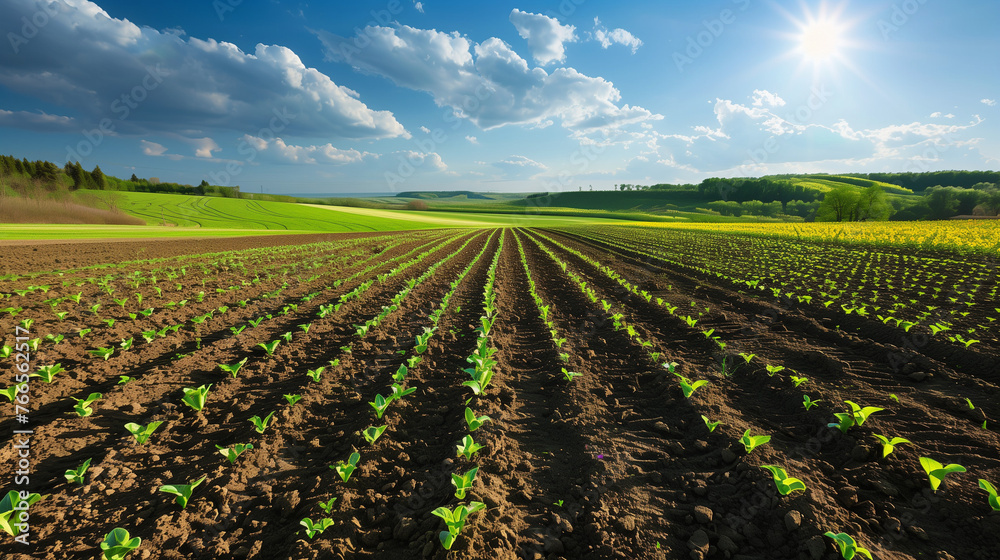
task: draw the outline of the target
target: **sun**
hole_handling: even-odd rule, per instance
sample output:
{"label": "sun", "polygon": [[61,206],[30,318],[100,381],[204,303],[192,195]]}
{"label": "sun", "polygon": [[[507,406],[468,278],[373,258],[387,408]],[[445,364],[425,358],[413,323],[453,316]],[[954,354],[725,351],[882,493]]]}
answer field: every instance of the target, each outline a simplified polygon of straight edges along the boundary
{"label": "sun", "polygon": [[802,29],[799,39],[799,48],[804,57],[810,61],[819,62],[838,56],[843,43],[842,36],[843,32],[841,26],[832,20],[808,22]]}
{"label": "sun", "polygon": [[806,60],[816,63],[825,62],[840,56],[843,45],[843,26],[834,20],[825,19],[807,22],[801,28],[801,32],[799,36],[799,51]]}

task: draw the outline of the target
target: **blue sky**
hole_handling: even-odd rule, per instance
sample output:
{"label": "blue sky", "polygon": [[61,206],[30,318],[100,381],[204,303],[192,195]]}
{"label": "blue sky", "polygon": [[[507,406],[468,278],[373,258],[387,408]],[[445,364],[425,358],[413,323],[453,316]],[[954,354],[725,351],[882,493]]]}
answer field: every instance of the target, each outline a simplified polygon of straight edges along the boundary
{"label": "blue sky", "polygon": [[996,32],[1000,3],[934,0],[819,2],[745,0],[620,2],[577,0],[475,3],[401,0],[370,2],[288,2],[272,0],[85,1],[81,0],[4,0],[0,5],[0,152],[30,159],[79,160],[88,170],[99,164],[105,173],[195,184],[201,181],[277,193],[395,192],[410,190],[554,191],[631,184],[694,182],[713,176],[756,176],[776,173],[1000,169],[1000,37]]}

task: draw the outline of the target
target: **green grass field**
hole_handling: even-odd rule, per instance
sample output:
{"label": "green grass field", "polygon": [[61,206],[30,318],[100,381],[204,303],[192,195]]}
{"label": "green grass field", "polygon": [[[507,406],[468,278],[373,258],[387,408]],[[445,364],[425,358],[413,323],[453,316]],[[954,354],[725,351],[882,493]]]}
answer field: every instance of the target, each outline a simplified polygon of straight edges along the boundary
{"label": "green grass field", "polygon": [[369,232],[464,227],[527,226],[543,227],[622,222],[617,220],[594,217],[539,216],[521,213],[501,214],[390,210],[340,207],[183,195],[120,192],[84,191],[102,198],[114,197],[117,207],[148,222],[149,226],[105,226],[66,224],[6,224],[0,232],[0,239],[126,238],[179,237],[205,237],[271,234]]}

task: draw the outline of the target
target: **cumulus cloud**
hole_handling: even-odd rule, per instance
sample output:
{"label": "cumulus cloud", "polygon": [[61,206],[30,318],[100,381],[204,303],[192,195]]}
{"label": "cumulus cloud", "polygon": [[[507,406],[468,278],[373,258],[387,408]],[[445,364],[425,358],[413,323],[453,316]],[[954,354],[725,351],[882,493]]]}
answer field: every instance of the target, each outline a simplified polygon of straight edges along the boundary
{"label": "cumulus cloud", "polygon": [[755,89],[752,96],[752,105],[755,107],[780,107],[785,105],[786,103],[781,97],[766,90],[757,90]]}
{"label": "cumulus cloud", "polygon": [[361,162],[366,159],[376,159],[378,155],[353,149],[338,149],[331,144],[302,146],[286,143],[281,137],[270,140],[248,134],[239,139],[255,151],[255,157],[259,154],[261,158],[286,163],[313,164],[332,164],[341,165]]}
{"label": "cumulus cloud", "polygon": [[930,115],[931,118],[946,118],[950,119],[955,118],[955,115],[950,113],[946,114],[943,113],[938,111],[939,112],[935,112]]}
{"label": "cumulus cloud", "polygon": [[479,142],[476,136],[468,135],[465,138],[469,143],[477,145],[479,144]]}
{"label": "cumulus cloud", "polygon": [[614,44],[619,44],[630,48],[634,55],[643,42],[639,39],[629,32],[621,28],[616,28],[610,31],[605,27],[600,25],[600,18],[594,17],[594,39],[598,41],[605,50]]}
{"label": "cumulus cloud", "polygon": [[[284,126],[285,133],[358,139],[409,136],[391,112],[372,110],[360,100],[357,92],[337,84],[318,70],[307,67],[293,51],[283,46],[258,44],[250,54],[232,44],[211,39],[185,38],[182,31],[140,27],[127,20],[113,18],[95,4],[85,0],[62,0],[49,6],[54,12],[44,30],[16,49],[0,49],[0,86],[68,110],[85,127],[109,117],[121,133],[174,132],[195,135],[206,130],[247,131],[267,127],[277,113],[292,116]],[[6,0],[0,4],[0,20],[12,22],[31,17],[38,10],[36,0]]]}
{"label": "cumulus cloud", "polygon": [[140,145],[144,154],[148,156],[161,156],[165,154],[168,149],[164,146],[157,143],[145,140],[140,140]]}
{"label": "cumulus cloud", "polygon": [[981,103],[991,107],[995,106],[998,102],[994,99],[984,98],[985,99],[981,99]]}
{"label": "cumulus cloud", "polygon": [[323,31],[315,32],[323,43],[328,60],[350,64],[359,71],[386,77],[399,86],[429,92],[439,106],[447,106],[482,129],[489,129],[509,125],[548,126],[557,118],[564,127],[578,134],[601,132],[608,135],[615,128],[664,118],[641,107],[620,104],[621,95],[611,82],[599,77],[587,76],[572,68],[557,68],[550,73],[539,67],[533,68],[507,44],[494,37],[475,45],[456,32],[448,33],[400,25],[396,27],[369,26],[362,31],[365,49],[356,49],[354,39],[348,39]]}
{"label": "cumulus cloud", "polygon": [[560,24],[556,19],[545,15],[526,12],[515,9],[509,14],[509,20],[515,27],[522,38],[526,40],[535,60],[543,66],[556,62],[563,62],[565,58],[564,43],[575,42],[577,39],[574,26]]}

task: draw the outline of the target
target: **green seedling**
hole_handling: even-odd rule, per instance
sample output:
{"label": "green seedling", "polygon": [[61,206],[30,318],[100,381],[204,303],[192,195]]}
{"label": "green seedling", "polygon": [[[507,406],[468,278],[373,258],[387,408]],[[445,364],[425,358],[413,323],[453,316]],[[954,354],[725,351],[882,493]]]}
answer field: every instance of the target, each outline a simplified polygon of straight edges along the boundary
{"label": "green seedling", "polygon": [[148,425],[144,426],[134,423],[129,423],[124,426],[134,437],[138,445],[144,445],[151,435],[164,421],[151,421]]}
{"label": "green seedling", "polygon": [[417,388],[412,388],[404,389],[403,386],[397,383],[393,383],[391,387],[393,393],[385,400],[389,401],[396,400],[401,400],[402,398],[415,392]]}
{"label": "green seedling", "polygon": [[796,376],[791,374],[790,378],[793,382],[796,388],[803,384],[807,382],[808,382],[808,378],[803,376],[803,377]]}
{"label": "green seedling", "polygon": [[0,349],[0,358],[5,359],[12,355],[13,347],[5,344]]}
{"label": "green seedling", "polygon": [[679,385],[685,398],[689,398],[697,389],[709,383],[707,380],[700,380],[692,382],[687,378],[679,375]]}
{"label": "green seedling", "polygon": [[845,413],[834,413],[839,422],[827,424],[830,427],[835,427],[846,433],[852,427],[856,425],[859,426],[865,422],[871,414],[884,410],[883,408],[875,407],[861,407],[851,401],[843,401],[850,406],[850,410]]}
{"label": "green seedling", "polygon": [[302,399],[302,396],[300,395],[284,394],[283,396],[290,406],[293,406]]}
{"label": "green seedling", "polygon": [[149,331],[144,331],[140,333],[143,338],[145,342],[149,343],[156,339],[157,334],[157,330],[147,330]]}
{"label": "green seedling", "polygon": [[783,497],[794,491],[806,491],[806,486],[804,482],[797,478],[789,477],[784,469],[780,467],[772,465],[761,465],[761,467],[771,472],[778,491]]}
{"label": "green seedling", "polygon": [[81,466],[76,469],[70,469],[65,472],[64,476],[68,482],[79,484],[83,484],[86,471],[89,469],[92,459],[88,458]]}
{"label": "green seedling", "polygon": [[204,476],[197,480],[192,480],[190,484],[182,485],[164,485],[159,488],[159,491],[175,495],[177,496],[175,500],[177,504],[181,506],[181,508],[186,508],[195,488],[203,482],[208,476]]}
{"label": "green seedling", "polygon": [[184,395],[181,400],[186,404],[196,411],[200,411],[204,408],[207,398],[207,394],[212,384],[204,385],[195,388],[183,388]]}
{"label": "green seedling", "polygon": [[751,452],[756,448],[769,442],[772,436],[767,435],[750,436],[750,429],[747,429],[739,441],[744,445],[747,453]]}
{"label": "green seedling", "polygon": [[407,360],[407,364],[408,368],[412,369],[413,368],[421,361],[422,357],[420,356],[412,356]]}
{"label": "green seedling", "polygon": [[464,499],[466,495],[467,491],[471,490],[473,484],[479,468],[478,466],[473,468],[461,475],[455,474],[451,474],[452,482],[456,489],[455,496],[459,499]]}
{"label": "green seedling", "polygon": [[400,364],[400,365],[396,372],[391,377],[397,382],[402,382],[405,378],[408,373],[408,367],[404,364]]}
{"label": "green seedling", "polygon": [[931,488],[935,493],[948,474],[959,472],[967,472],[965,467],[957,464],[950,464],[945,466],[935,460],[925,457],[920,457],[919,462],[928,475]]}
{"label": "green seedling", "polygon": [[52,342],[54,346],[59,344],[60,342],[64,340],[65,336],[62,334],[55,335],[49,334],[43,338],[47,341]]}
{"label": "green seedling", "polygon": [[974,404],[972,402],[969,398],[965,398],[967,405],[970,410],[974,410],[975,408]]}
{"label": "green seedling", "polygon": [[489,416],[484,415],[477,418],[470,407],[466,407],[465,412],[465,418],[470,432],[474,432],[486,422],[491,420]]}
{"label": "green seedling", "polygon": [[109,328],[113,327],[116,321],[116,319],[112,318],[108,318],[103,320]]}
{"label": "green seedling", "polygon": [[292,339],[292,332],[289,331],[279,336],[283,339],[288,343],[290,343]]}
{"label": "green seedling", "polygon": [[85,417],[90,416],[93,412],[92,408],[90,408],[90,404],[102,397],[102,393],[91,393],[86,399],[75,399],[77,403],[74,407],[74,411],[81,417]]}
{"label": "green seedling", "polygon": [[131,337],[127,339],[123,339],[120,343],[120,347],[125,351],[126,351],[130,350],[134,342],[134,337]]}
{"label": "green seedling", "polygon": [[749,364],[756,355],[757,354],[747,353],[739,353],[740,357],[744,360],[746,364]]}
{"label": "green seedling", "polygon": [[23,383],[19,385],[14,385],[0,391],[0,395],[7,397],[10,402],[16,402],[18,392],[21,387],[25,389],[19,392],[27,392],[28,383]]}
{"label": "green seedling", "polygon": [[360,454],[354,451],[350,456],[347,462],[341,461],[334,465],[330,466],[331,469],[335,470],[344,482],[348,482],[351,475],[356,469],[360,458]]}
{"label": "green seedling", "polygon": [[852,560],[860,554],[872,560],[871,554],[867,549],[860,547],[854,539],[845,533],[841,533],[835,534],[828,531],[824,535],[834,540],[844,560]]}
{"label": "green seedling", "polygon": [[808,412],[813,406],[822,401],[821,399],[812,400],[808,395],[803,395],[803,405]]}
{"label": "green seedling", "polygon": [[31,375],[34,377],[38,377],[47,383],[51,383],[57,374],[66,371],[62,368],[60,363],[47,366],[41,366],[37,369],[37,373]]}
{"label": "green seedling", "polygon": [[46,497],[36,493],[19,492],[13,490],[8,492],[0,502],[0,529],[15,537],[19,534],[28,530],[27,524],[23,522],[18,522],[20,518],[28,519],[28,508],[35,503]]}
{"label": "green seedling", "polygon": [[337,497],[331,497],[327,502],[320,501],[318,504],[321,510],[325,512],[326,514],[330,514],[337,499]]}
{"label": "green seedling", "polygon": [[473,501],[468,507],[461,505],[457,506],[453,511],[443,507],[439,507],[430,513],[443,519],[448,527],[448,531],[443,531],[439,533],[439,537],[442,544],[446,550],[450,550],[455,541],[461,532],[469,515],[473,514],[486,508],[485,503]]}
{"label": "green seedling", "polygon": [[235,460],[243,453],[248,450],[253,449],[253,445],[248,443],[249,444],[236,444],[232,447],[226,448],[216,444],[216,446],[220,454],[224,456],[231,464],[235,463]]}
{"label": "green seedling", "polygon": [[240,370],[247,362],[249,357],[246,357],[241,360],[232,364],[224,364],[220,363],[216,365],[224,372],[230,374],[234,378],[236,378]]}
{"label": "green seedling", "polygon": [[461,442],[457,446],[457,457],[463,457],[470,461],[474,454],[483,448],[483,445],[475,443],[471,435],[466,435]]}
{"label": "green seedling", "polygon": [[322,366],[315,369],[307,371],[307,376],[315,382],[319,382],[322,374],[325,370],[325,366]]}
{"label": "green seedling", "polygon": [[251,418],[250,421],[254,426],[257,433],[262,434],[264,433],[275,413],[275,411],[273,411],[262,419],[256,415]]}
{"label": "green seedling", "polygon": [[564,500],[560,499],[553,503],[552,505],[554,505],[558,507],[562,507],[564,504],[565,503]]}
{"label": "green seedling", "polygon": [[370,444],[374,444],[380,436],[384,433],[387,428],[387,424],[379,427],[371,426],[365,429],[362,434],[366,441]]}
{"label": "green seedling", "polygon": [[388,401],[378,393],[375,398],[374,402],[369,402],[369,405],[374,409],[377,419],[381,419],[392,400],[391,397]]}
{"label": "green seedling", "polygon": [[998,493],[996,488],[988,481],[984,479],[979,479],[979,487],[988,494],[988,502],[993,511],[1000,511],[1000,498],[998,498]]}
{"label": "green seedling", "polygon": [[895,437],[890,439],[882,435],[876,434],[872,435],[881,442],[883,447],[883,453],[882,457],[884,458],[893,452],[896,446],[905,443],[913,443],[911,441],[901,437]]}
{"label": "green seedling", "polygon": [[97,349],[87,351],[93,356],[103,358],[106,362],[114,352],[114,347],[104,348],[102,347]]}
{"label": "green seedling", "polygon": [[583,375],[581,373],[568,371],[565,367],[561,368],[564,378],[567,382],[571,382],[575,377]]}
{"label": "green seedling", "polygon": [[784,366],[774,366],[769,364],[765,366],[767,371],[769,375],[773,377],[776,373],[782,372],[785,368]]}
{"label": "green seedling", "polygon": [[115,528],[106,535],[105,539],[101,542],[100,547],[102,549],[104,560],[123,560],[131,552],[140,546],[142,538],[138,537],[130,538],[130,534],[126,529],[120,528]]}
{"label": "green seedling", "polygon": [[238,327],[230,327],[231,332],[233,336],[237,336],[242,333],[245,329],[247,325],[241,325]]}
{"label": "green seedling", "polygon": [[129,382],[134,380],[136,378],[125,375],[119,375],[120,379],[118,383],[116,384],[126,384]]}
{"label": "green seedling", "polygon": [[315,524],[310,518],[305,518],[300,521],[300,525],[304,526],[307,536],[311,539],[313,539],[315,535],[321,533],[334,524],[333,520],[329,518],[324,518]]}
{"label": "green seedling", "polygon": [[712,432],[721,424],[721,421],[712,422],[706,415],[700,415],[709,431]]}
{"label": "green seedling", "polygon": [[269,356],[273,355],[277,347],[281,341],[281,339],[277,339],[268,343],[258,343],[257,346],[261,347],[266,353]]}

